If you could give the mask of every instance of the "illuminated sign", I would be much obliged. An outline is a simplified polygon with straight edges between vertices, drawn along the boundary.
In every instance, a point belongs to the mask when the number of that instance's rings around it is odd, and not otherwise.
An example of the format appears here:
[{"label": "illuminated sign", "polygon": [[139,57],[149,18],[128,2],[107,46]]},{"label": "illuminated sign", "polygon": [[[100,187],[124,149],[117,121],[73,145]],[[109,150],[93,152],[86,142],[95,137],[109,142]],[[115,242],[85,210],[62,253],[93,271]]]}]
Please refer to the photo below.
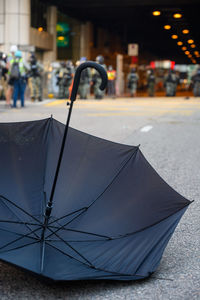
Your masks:
[{"label": "illuminated sign", "polygon": [[57,47],[68,47],[69,45],[69,35],[70,29],[68,24],[66,23],[57,23],[56,27],[57,35]]}]

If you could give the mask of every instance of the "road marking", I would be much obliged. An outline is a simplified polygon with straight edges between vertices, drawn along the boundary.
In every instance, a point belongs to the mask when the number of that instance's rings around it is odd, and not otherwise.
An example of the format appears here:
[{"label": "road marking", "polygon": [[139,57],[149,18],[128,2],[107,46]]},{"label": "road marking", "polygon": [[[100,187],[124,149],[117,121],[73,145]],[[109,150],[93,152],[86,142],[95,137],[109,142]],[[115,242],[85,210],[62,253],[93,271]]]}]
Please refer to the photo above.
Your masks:
[{"label": "road marking", "polygon": [[146,125],[148,126],[145,126],[139,130],[142,132],[148,132],[149,131],[154,127],[150,125]]}]

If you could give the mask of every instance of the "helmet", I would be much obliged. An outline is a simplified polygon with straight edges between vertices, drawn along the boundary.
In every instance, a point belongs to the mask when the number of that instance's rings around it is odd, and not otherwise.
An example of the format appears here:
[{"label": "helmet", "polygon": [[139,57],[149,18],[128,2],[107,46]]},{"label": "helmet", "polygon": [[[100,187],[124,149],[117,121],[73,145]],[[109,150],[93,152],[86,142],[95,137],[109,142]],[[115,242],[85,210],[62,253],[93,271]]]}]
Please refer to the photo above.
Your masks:
[{"label": "helmet", "polygon": [[131,70],[131,73],[135,73],[136,71],[135,67],[134,69],[133,67]]},{"label": "helmet", "polygon": [[86,62],[87,61],[87,57],[81,57],[80,60],[80,62]]},{"label": "helmet", "polygon": [[17,57],[21,58],[22,56],[22,52],[18,50],[15,52],[15,57]]},{"label": "helmet", "polygon": [[102,55],[98,55],[96,58],[96,62],[100,63],[98,64],[103,64],[104,62],[104,57]]},{"label": "helmet", "polygon": [[18,49],[19,48],[15,45],[12,45],[10,48],[10,52],[11,52],[15,53]]}]

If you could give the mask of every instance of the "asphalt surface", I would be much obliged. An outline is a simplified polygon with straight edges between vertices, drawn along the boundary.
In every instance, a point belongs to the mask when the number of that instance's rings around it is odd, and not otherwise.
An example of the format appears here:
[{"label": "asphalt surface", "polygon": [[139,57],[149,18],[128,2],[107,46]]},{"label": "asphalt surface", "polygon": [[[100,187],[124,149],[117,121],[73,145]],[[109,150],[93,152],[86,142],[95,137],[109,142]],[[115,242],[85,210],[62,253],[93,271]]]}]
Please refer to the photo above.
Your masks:
[{"label": "asphalt surface", "polygon": [[[145,156],[161,176],[177,191],[190,200],[195,200],[189,207],[178,226],[165,251],[158,269],[149,279],[135,282],[95,281],[71,282],[59,284],[42,282],[31,275],[0,262],[0,299],[99,299],[132,299],[141,300],[200,299],[200,221],[199,217],[200,213],[200,130],[200,99],[168,98],[136,98],[134,99],[124,99],[96,101],[79,101],[75,103],[71,122],[71,126],[83,131],[117,142],[133,145],[141,144],[140,148]],[[41,103],[28,103],[25,109],[5,109],[4,104],[0,101],[0,122],[5,122],[40,119],[48,117],[52,114],[58,120],[65,122],[67,114],[67,109],[65,101],[45,101]]]}]

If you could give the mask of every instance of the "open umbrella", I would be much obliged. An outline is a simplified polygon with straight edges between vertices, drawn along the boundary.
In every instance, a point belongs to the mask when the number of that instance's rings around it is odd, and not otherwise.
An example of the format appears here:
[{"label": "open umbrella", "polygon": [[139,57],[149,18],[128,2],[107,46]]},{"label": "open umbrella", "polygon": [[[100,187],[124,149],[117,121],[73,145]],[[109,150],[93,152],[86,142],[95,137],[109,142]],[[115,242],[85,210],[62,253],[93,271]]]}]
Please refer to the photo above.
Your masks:
[{"label": "open umbrella", "polygon": [[159,263],[165,248],[181,217],[191,202],[180,195],[167,185],[146,160],[138,147],[123,145],[92,136],[69,127],[69,123],[73,105],[76,95],[81,72],[85,67],[94,67],[100,72],[102,79],[101,89],[105,87],[107,79],[105,70],[98,64],[91,62],[86,62],[79,66],[75,75],[68,117],[66,126],[52,118],[36,121],[0,124],[0,259],[41,276],[57,280],[104,279],[133,280],[147,277],[155,271]]}]

